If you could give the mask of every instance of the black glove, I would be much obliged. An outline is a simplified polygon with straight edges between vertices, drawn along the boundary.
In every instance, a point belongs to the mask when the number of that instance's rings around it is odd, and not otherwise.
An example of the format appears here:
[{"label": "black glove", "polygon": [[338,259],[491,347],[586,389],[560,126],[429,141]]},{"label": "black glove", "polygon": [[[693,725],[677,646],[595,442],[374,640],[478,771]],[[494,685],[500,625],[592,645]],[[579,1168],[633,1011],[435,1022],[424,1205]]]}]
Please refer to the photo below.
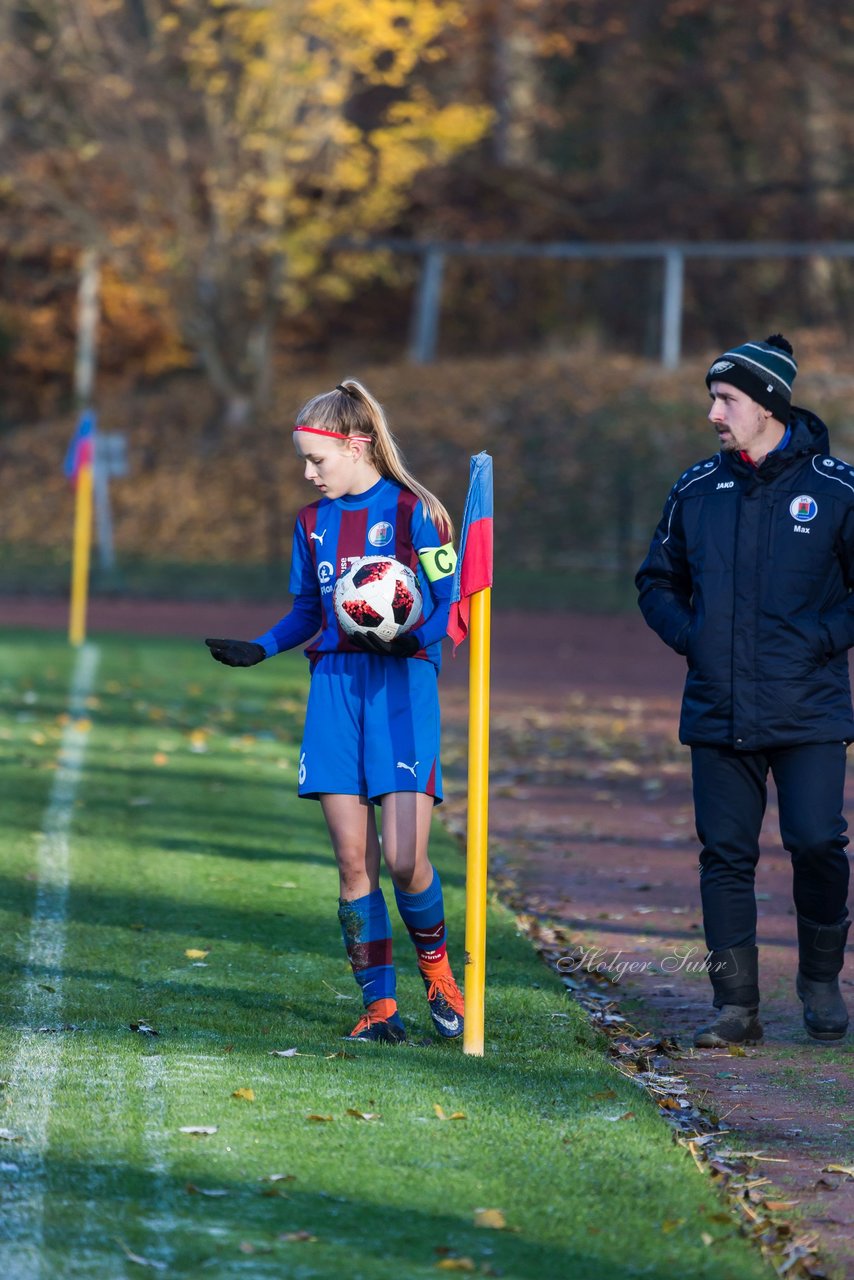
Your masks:
[{"label": "black glove", "polygon": [[358,633],[349,637],[353,645],[367,652],[402,658],[411,658],[423,647],[412,633],[407,633],[390,641],[385,641],[373,634]]},{"label": "black glove", "polygon": [[214,659],[226,665],[234,667],[246,667],[253,666],[264,660],[267,655],[263,647],[258,643],[232,639],[206,639],[205,643],[209,648]]}]

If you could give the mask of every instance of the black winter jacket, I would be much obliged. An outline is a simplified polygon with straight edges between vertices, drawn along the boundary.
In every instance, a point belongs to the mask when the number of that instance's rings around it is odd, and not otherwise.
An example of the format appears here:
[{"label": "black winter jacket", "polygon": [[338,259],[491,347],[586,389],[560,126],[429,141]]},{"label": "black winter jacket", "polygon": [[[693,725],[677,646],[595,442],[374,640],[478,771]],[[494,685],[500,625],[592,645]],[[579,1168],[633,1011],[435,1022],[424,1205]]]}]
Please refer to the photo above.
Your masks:
[{"label": "black winter jacket", "polygon": [[790,440],[755,468],[735,454],[721,453],[690,468],[675,483],[636,581],[643,617],[666,643],[689,661],[678,736],[687,744],[726,744],[745,751],[805,743],[854,740],[847,651],[854,641],[854,468],[830,456],[827,427],[809,411],[792,408]]}]

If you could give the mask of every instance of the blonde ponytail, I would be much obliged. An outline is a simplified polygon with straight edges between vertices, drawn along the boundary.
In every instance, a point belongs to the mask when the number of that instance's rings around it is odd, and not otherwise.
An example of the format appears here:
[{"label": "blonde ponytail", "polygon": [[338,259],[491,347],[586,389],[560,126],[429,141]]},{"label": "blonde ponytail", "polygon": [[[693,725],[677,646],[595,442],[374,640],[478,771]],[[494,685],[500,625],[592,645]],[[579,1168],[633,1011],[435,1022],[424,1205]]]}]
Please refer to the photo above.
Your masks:
[{"label": "blonde ponytail", "polygon": [[320,394],[304,404],[297,415],[297,425],[305,425],[340,433],[369,437],[369,458],[381,476],[396,482],[416,495],[444,541],[453,539],[453,523],[446,509],[436,496],[417,481],[405,467],[402,454],[390,430],[382,406],[357,379],[346,378],[331,392]]}]

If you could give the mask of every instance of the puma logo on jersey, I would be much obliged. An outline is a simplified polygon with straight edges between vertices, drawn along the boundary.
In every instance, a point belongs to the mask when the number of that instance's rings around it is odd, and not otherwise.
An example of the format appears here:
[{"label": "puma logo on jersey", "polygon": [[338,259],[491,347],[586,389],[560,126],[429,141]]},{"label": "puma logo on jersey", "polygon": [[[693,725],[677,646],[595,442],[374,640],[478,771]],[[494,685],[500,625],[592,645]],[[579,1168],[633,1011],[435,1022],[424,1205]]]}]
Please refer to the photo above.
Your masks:
[{"label": "puma logo on jersey", "polygon": [[396,767],[400,769],[404,769],[410,772],[415,779],[416,774],[415,770],[420,762],[418,761],[411,765],[398,761]]},{"label": "puma logo on jersey", "polygon": [[309,535],[310,539],[317,540],[320,544],[322,548],[323,545],[323,541],[326,535],[327,530],[324,530],[322,534],[319,534],[313,531],[311,531]]}]

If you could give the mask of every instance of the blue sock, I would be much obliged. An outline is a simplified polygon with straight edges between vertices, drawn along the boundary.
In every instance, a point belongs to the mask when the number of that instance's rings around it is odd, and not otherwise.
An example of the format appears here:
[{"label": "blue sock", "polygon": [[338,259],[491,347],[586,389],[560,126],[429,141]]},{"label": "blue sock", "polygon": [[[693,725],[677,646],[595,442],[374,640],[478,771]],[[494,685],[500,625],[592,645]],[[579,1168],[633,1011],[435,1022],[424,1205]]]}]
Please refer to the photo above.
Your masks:
[{"label": "blue sock", "polygon": [[433,878],[428,888],[417,894],[406,893],[395,887],[395,898],[400,915],[409,932],[416,949],[419,967],[423,962],[432,965],[446,958],[446,936],[443,895],[439,875],[434,869]]},{"label": "blue sock", "polygon": [[361,990],[365,1007],[378,999],[396,999],[396,975],[392,959],[391,923],[382,890],[378,889],[356,900],[339,899],[338,917],[341,924],[342,935],[354,976]]}]

